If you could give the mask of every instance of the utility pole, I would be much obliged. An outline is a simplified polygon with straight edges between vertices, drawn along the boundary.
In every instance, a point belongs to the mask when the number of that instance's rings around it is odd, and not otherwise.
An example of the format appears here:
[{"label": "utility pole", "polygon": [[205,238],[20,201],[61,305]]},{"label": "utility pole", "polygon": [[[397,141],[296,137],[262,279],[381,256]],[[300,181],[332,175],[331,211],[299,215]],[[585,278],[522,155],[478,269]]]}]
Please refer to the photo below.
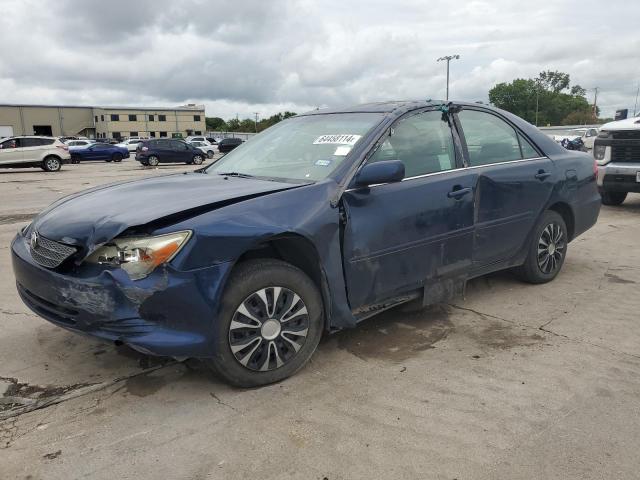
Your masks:
[{"label": "utility pole", "polygon": [[640,93],[640,84],[639,82],[636,94],[635,102],[634,107],[634,117],[638,115],[639,112],[637,111],[638,97]]},{"label": "utility pole", "polygon": [[540,84],[537,78],[535,82],[536,88],[536,104],[535,121],[535,125],[537,128],[538,124],[539,104],[539,98]]},{"label": "utility pole", "polygon": [[455,55],[444,56],[437,59],[438,62],[442,61],[446,61],[446,73],[447,71],[446,78],[446,101],[450,100],[449,99],[449,89],[450,67],[450,61],[456,59],[460,59],[460,55],[457,54]]},{"label": "utility pole", "polygon": [[597,103],[598,91],[600,87],[596,87],[594,88],[595,92],[594,102],[593,109],[593,120],[595,121],[597,118]]},{"label": "utility pole", "polygon": [[259,113],[258,112],[254,112],[255,116],[255,133],[257,133],[257,129],[258,117]]}]

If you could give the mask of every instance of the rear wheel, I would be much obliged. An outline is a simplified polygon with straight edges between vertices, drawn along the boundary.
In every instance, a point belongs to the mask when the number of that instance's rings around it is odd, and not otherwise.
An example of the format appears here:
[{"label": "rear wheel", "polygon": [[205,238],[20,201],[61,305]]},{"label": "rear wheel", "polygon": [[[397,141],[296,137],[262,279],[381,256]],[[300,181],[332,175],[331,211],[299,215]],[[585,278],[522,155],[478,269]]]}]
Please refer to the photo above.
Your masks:
[{"label": "rear wheel", "polygon": [[222,299],[221,314],[215,326],[216,350],[215,356],[205,362],[231,384],[243,387],[253,387],[280,381],[292,375],[306,363],[316,349],[322,335],[324,320],[321,296],[316,286],[308,276],[295,266],[279,260],[266,259],[248,261],[235,268],[229,280]]},{"label": "rear wheel", "polygon": [[151,156],[149,156],[147,160],[147,164],[150,166],[156,166],[159,164],[159,160],[157,156],[153,155]]},{"label": "rear wheel", "polygon": [[112,161],[117,163],[121,162],[123,157],[122,154],[118,153],[116,153],[112,155],[111,159]]},{"label": "rear wheel", "polygon": [[613,206],[617,206],[622,204],[625,200],[627,196],[627,192],[615,192],[602,191],[600,192],[601,196],[603,205]]},{"label": "rear wheel", "polygon": [[41,168],[45,171],[49,172],[53,172],[61,170],[61,162],[59,158],[54,156],[48,156],[43,160]]},{"label": "rear wheel", "polygon": [[554,211],[548,210],[542,216],[535,228],[533,238],[530,239],[529,251],[525,262],[517,271],[520,278],[527,282],[537,284],[549,282],[555,278],[561,269],[565,259],[568,245],[568,235],[566,225],[561,215]]},{"label": "rear wheel", "polygon": [[192,160],[192,163],[196,165],[201,165],[203,162],[203,156],[198,154],[199,155],[195,155]]},{"label": "rear wheel", "polygon": [[207,153],[207,157],[210,159],[214,157],[214,151],[210,150]]}]

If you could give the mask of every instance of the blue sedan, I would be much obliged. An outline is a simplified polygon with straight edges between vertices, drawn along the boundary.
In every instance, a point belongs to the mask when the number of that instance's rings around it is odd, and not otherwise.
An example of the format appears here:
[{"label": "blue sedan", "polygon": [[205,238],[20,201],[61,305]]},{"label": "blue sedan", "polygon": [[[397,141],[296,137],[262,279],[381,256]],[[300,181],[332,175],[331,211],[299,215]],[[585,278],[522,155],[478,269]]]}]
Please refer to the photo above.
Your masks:
[{"label": "blue sedan", "polygon": [[123,158],[129,158],[130,154],[127,148],[105,143],[95,143],[86,147],[77,147],[70,149],[71,159],[72,163],[78,163],[81,161],[96,160],[103,160],[109,162],[121,162]]},{"label": "blue sedan", "polygon": [[446,301],[461,292],[469,279],[502,269],[514,269],[524,281],[534,284],[552,281],[562,269],[570,242],[595,224],[601,204],[596,184],[597,168],[589,154],[565,150],[533,126],[506,112],[476,104],[429,102],[389,102],[305,114],[280,122],[204,169],[99,187],[59,200],[37,216],[12,242],[12,258],[19,296],[34,312],[62,328],[125,344],[147,354],[201,358],[232,385],[258,386],[290,377],[310,359],[323,333],[351,327],[386,308],[410,301],[423,305]]}]

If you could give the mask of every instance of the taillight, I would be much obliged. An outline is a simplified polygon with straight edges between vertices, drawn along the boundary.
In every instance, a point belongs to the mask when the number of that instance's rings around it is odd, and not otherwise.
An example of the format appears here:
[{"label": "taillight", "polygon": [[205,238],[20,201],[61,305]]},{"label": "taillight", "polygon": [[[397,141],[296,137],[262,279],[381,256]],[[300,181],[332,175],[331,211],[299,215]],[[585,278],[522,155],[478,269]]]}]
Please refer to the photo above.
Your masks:
[{"label": "taillight", "polygon": [[594,175],[596,179],[598,176],[598,165],[597,160],[594,160],[593,169]]},{"label": "taillight", "polygon": [[66,145],[57,145],[57,148],[59,148],[63,150],[68,151],[69,149],[70,148]]}]

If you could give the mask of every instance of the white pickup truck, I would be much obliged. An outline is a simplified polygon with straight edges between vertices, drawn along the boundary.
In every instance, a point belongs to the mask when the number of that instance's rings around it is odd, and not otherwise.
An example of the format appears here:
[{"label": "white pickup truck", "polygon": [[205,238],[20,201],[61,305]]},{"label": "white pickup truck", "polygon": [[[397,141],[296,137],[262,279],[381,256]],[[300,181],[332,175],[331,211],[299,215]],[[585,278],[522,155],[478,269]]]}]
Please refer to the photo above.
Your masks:
[{"label": "white pickup truck", "polygon": [[612,122],[603,125],[594,143],[593,154],[598,166],[598,185],[604,205],[621,205],[627,197],[628,192],[640,193],[640,116]]}]

